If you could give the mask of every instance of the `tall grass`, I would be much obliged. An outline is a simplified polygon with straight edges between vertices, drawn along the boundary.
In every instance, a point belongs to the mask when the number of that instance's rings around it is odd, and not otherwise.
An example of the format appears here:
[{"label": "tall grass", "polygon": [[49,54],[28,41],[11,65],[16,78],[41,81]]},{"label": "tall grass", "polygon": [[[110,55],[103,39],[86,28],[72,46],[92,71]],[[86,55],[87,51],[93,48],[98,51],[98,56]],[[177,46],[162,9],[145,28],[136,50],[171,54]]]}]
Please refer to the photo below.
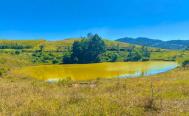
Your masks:
[{"label": "tall grass", "polygon": [[56,83],[49,83],[42,81],[32,79],[28,78],[14,78],[14,75],[8,75],[5,77],[0,79],[0,91],[1,95],[0,104],[0,115],[22,115],[26,116],[33,115],[38,116],[45,115],[50,116],[55,115],[88,115],[131,115],[135,116],[146,115],[188,115],[189,109],[189,70],[176,69],[172,71],[162,74],[154,76],[138,78],[128,79],[100,79],[92,81],[83,81],[85,82],[77,81],[71,81]]}]

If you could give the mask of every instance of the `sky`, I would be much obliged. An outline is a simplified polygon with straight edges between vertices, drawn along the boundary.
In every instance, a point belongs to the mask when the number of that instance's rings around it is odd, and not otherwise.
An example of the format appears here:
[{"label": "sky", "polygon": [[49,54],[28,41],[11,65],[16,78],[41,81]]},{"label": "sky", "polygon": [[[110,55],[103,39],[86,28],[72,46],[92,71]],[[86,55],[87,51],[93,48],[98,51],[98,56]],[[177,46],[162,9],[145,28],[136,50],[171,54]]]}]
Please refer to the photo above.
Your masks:
[{"label": "sky", "polygon": [[0,0],[0,39],[38,39],[57,40],[61,40],[67,38],[79,37],[84,36],[88,33],[98,33],[101,37],[106,38],[113,40],[118,39],[124,37],[147,37],[155,39],[167,40],[180,39],[189,40],[189,0]]}]

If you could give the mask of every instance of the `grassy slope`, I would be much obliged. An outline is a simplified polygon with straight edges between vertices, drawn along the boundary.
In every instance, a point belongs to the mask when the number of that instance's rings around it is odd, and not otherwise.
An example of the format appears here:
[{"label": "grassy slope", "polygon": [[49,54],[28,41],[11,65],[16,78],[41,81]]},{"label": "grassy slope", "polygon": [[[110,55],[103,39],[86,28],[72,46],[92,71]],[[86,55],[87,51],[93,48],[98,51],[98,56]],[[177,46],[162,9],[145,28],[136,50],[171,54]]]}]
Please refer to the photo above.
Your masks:
[{"label": "grassy slope", "polygon": [[[81,84],[81,82],[64,82],[56,84],[49,84],[42,81],[35,80],[26,78],[14,78],[14,75],[10,75],[4,78],[0,78],[0,91],[1,95],[0,104],[0,115],[25,115],[23,116],[32,115],[66,115],[135,115],[149,115],[153,113],[155,115],[185,115],[189,110],[189,70],[177,69],[167,73],[149,77],[142,78],[126,79],[94,80],[96,81],[84,82],[87,84]],[[151,97],[152,89],[153,87],[153,97]],[[152,87],[150,86],[152,81]]]},{"label": "grassy slope", "polygon": [[[82,39],[78,38],[68,38],[70,39],[66,39],[57,41],[53,41],[39,40],[0,40],[0,45],[3,44],[8,45],[6,44],[11,45],[27,45],[32,46],[32,49],[25,49],[26,51],[30,51],[30,50],[32,51],[38,49],[40,45],[44,45],[45,46],[45,50],[48,51],[56,51],[58,49],[62,49],[60,50],[64,49],[60,47],[71,47],[71,45],[72,45],[74,41],[78,41]],[[131,44],[129,44],[121,42],[115,41],[104,39],[105,43],[107,46],[108,47],[113,47],[117,48],[118,44],[120,48],[127,48],[133,45]],[[156,50],[156,48],[149,48],[152,50]],[[141,47],[137,45],[135,45],[138,47]]]},{"label": "grassy slope", "polygon": [[[11,45],[29,45],[33,47],[33,51],[34,50],[38,49],[40,45],[45,45],[45,49],[48,50],[57,50],[58,47],[64,46],[66,47],[71,46],[74,41],[78,41],[81,39],[79,38],[68,38],[70,39],[66,39],[57,41],[53,41],[39,40],[0,40],[0,44]],[[119,42],[109,40],[105,40],[105,42],[108,47],[117,46],[118,43],[120,46],[121,47],[128,47],[130,44]]]},{"label": "grassy slope", "polygon": [[162,51],[160,52],[152,52],[150,57],[152,57],[149,59],[154,60],[175,60],[179,62],[185,59],[189,59],[189,51]]},{"label": "grassy slope", "polygon": [[31,55],[29,54],[21,53],[23,54],[17,55],[4,53],[0,53],[0,68],[4,68],[13,69],[18,67],[29,66],[27,65],[32,65],[31,59]]}]

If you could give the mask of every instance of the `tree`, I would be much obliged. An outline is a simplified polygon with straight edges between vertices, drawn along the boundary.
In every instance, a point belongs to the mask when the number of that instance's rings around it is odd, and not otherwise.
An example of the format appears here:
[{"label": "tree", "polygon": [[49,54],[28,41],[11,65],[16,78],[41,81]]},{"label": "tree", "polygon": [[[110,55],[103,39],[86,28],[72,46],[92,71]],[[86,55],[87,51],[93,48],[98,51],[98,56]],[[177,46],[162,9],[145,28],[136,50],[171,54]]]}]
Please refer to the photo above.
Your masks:
[{"label": "tree", "polygon": [[100,55],[100,61],[103,62],[116,62],[117,61],[119,56],[118,53],[114,52],[108,52],[108,51]]},{"label": "tree", "polygon": [[59,62],[60,61],[56,58],[53,58],[52,63],[53,64],[58,64]]},{"label": "tree", "polygon": [[63,57],[63,61],[61,61],[65,64],[72,64],[73,62],[71,56],[71,54],[69,53],[65,53]]},{"label": "tree", "polygon": [[100,56],[99,58],[100,54],[101,54],[105,52],[105,47],[106,49],[104,41],[96,34],[95,35],[89,34],[87,38],[84,38],[80,41],[75,41],[73,44],[71,54],[72,52],[70,59],[72,63],[95,63],[100,62]]},{"label": "tree", "polygon": [[88,55],[87,53],[88,58],[87,58],[89,63],[97,62],[101,61],[100,60],[98,56],[103,53],[105,52],[105,44],[103,40],[96,34],[91,38],[89,39],[88,44],[88,50],[87,51]]},{"label": "tree", "polygon": [[40,52],[43,52],[44,50],[45,45],[44,47],[44,45],[40,45],[39,48],[40,48]]},{"label": "tree", "polygon": [[129,52],[125,60],[126,61],[140,61],[142,58],[140,54],[137,50],[134,49],[134,50],[129,51]]},{"label": "tree", "polygon": [[121,45],[117,44],[117,48],[118,54],[120,51],[120,46]]},{"label": "tree", "polygon": [[184,67],[188,67],[189,65],[189,60],[184,60],[183,62],[182,60],[181,66]]},{"label": "tree", "polygon": [[142,59],[140,60],[144,61],[148,61],[150,58],[150,52],[147,47],[143,46],[142,45],[141,52]]},{"label": "tree", "polygon": [[72,62],[75,63],[80,63],[84,62],[82,60],[84,59],[82,59],[84,54],[83,53],[84,48],[83,48],[82,44],[85,44],[78,41],[76,41],[73,43],[72,49],[72,53],[71,57],[72,55],[71,59],[72,57]]},{"label": "tree", "polygon": [[16,50],[15,53],[17,55],[18,55],[22,52],[20,50]]},{"label": "tree", "polygon": [[94,35],[92,33],[88,33],[87,36],[87,38],[92,38]]}]

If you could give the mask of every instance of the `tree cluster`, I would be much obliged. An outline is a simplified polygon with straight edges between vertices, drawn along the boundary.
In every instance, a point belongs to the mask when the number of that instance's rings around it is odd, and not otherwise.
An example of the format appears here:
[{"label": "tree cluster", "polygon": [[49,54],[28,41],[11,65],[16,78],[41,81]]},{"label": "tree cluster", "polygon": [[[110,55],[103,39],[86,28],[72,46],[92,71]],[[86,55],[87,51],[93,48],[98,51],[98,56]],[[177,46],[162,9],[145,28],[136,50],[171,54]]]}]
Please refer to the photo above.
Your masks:
[{"label": "tree cluster", "polygon": [[139,48],[141,49],[135,47],[131,48],[128,52],[128,54],[125,60],[126,61],[148,61],[150,58],[150,52],[147,48],[147,47],[142,46],[142,48]]},{"label": "tree cluster", "polygon": [[33,47],[29,45],[25,45],[13,44],[1,44],[0,47],[0,49],[29,49],[33,48]]},{"label": "tree cluster", "polygon": [[101,37],[99,37],[96,33],[95,35],[89,34],[88,35],[88,36],[84,38],[83,37],[81,41],[75,41],[73,44],[72,48],[71,53],[66,53],[63,58],[63,63],[67,64],[68,63],[78,63],[82,64],[87,63],[96,63],[100,62],[100,55],[106,51],[106,47],[104,42]]},{"label": "tree cluster", "polygon": [[39,50],[36,50],[32,55],[32,62],[37,63],[48,63],[57,64],[61,63],[61,56],[54,54],[50,52],[44,52],[44,48],[45,46],[44,45],[40,45],[39,48]]}]

